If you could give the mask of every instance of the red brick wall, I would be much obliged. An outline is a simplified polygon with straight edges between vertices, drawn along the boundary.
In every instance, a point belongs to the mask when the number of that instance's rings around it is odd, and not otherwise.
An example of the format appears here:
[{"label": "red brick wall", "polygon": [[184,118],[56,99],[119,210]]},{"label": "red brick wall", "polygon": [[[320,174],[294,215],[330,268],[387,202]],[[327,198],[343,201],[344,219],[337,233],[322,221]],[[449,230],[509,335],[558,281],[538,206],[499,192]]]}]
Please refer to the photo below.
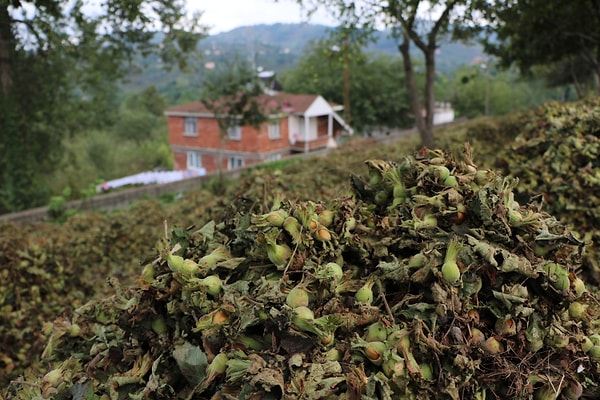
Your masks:
[{"label": "red brick wall", "polygon": [[[219,129],[217,121],[211,118],[199,118],[197,123],[198,131],[198,136],[184,136],[185,117],[179,117],[169,116],[168,123],[169,141],[172,147],[187,147],[201,152],[202,165],[208,173],[217,171],[217,156],[213,154],[202,153],[202,149],[206,149],[214,151],[221,148]],[[222,166],[223,170],[227,169],[229,155],[228,152],[239,152],[259,154],[263,154],[281,150],[290,150],[287,118],[280,121],[280,139],[270,139],[268,133],[268,123],[263,124],[258,131],[250,126],[242,127],[241,140],[232,140],[226,139],[222,159]],[[182,170],[187,168],[187,156],[185,151],[174,151],[174,169]],[[247,166],[261,161],[253,158],[246,158],[243,162]]]},{"label": "red brick wall", "polygon": [[172,146],[176,146],[202,148],[219,148],[219,129],[216,120],[205,118],[198,118],[197,126],[198,130],[198,136],[185,136],[184,131],[185,117],[179,117],[169,116],[168,121],[169,141]]},{"label": "red brick wall", "polygon": [[174,170],[186,170],[187,168],[187,155],[185,152],[181,152],[175,151],[173,155],[174,157]]}]

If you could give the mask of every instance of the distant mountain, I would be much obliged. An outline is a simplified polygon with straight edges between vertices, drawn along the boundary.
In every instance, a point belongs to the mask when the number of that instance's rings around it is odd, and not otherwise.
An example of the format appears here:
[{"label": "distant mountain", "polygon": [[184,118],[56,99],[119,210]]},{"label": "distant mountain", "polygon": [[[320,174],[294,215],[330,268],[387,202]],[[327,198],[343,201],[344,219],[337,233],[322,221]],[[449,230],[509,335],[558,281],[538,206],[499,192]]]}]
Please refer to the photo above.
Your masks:
[{"label": "distant mountain", "polygon": [[[185,73],[178,71],[165,72],[156,58],[137,61],[145,67],[137,74],[129,76],[130,82],[125,86],[125,90],[138,90],[154,84],[161,94],[165,96],[171,105],[197,99],[200,91],[205,70],[214,68],[234,54],[245,55],[258,67],[279,72],[295,67],[303,51],[310,42],[324,37],[331,28],[327,26],[306,23],[294,24],[277,23],[241,27],[211,36],[199,42],[198,51],[190,56],[191,71]],[[440,46],[436,60],[438,71],[449,72],[462,65],[469,64],[476,57],[483,55],[483,47],[477,44],[468,45],[460,43],[445,43]],[[371,52],[380,52],[400,57],[396,42],[385,32],[378,32],[375,43],[370,45],[367,50]]]},{"label": "distant mountain", "polygon": [[[279,23],[274,24],[262,24],[250,26],[239,27],[230,31],[211,36],[204,41],[208,44],[214,44],[221,45],[234,44],[253,45],[260,44],[278,47],[282,50],[288,52],[300,53],[309,42],[317,40],[325,36],[327,32],[330,28],[326,26],[304,23],[299,24]],[[252,47],[247,50],[251,51]]]}]

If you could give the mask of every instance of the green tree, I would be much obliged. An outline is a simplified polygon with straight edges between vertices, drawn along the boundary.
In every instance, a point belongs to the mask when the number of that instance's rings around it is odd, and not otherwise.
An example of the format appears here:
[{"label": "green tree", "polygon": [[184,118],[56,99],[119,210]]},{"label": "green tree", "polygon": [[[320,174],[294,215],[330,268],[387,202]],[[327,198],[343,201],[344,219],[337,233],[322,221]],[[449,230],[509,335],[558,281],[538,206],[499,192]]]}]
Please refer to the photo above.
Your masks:
[{"label": "green tree", "polygon": [[328,100],[340,104],[344,104],[344,69],[349,70],[349,102],[352,113],[352,126],[356,131],[368,132],[371,128],[379,126],[393,127],[407,127],[410,123],[410,112],[406,106],[409,102],[405,87],[401,84],[404,80],[401,60],[397,57],[380,54],[366,54],[360,47],[354,50],[347,64],[338,42],[325,38],[311,43],[305,50],[296,68],[287,71],[282,74],[282,84],[286,91],[297,93],[318,93]]},{"label": "green tree", "polygon": [[595,91],[596,80],[594,76],[593,66],[586,62],[583,56],[576,55],[567,57],[561,60],[541,65],[532,66],[530,72],[525,75],[530,76],[543,78],[549,87],[563,90],[563,94],[562,98],[565,100],[571,100],[582,99]]},{"label": "green tree", "polygon": [[138,110],[133,110],[125,109],[120,112],[118,120],[113,129],[114,131],[116,140],[131,140],[138,143],[151,139],[154,135],[154,131],[157,126],[163,125],[157,116],[150,113]]},{"label": "green tree", "polygon": [[[594,87],[596,94],[600,94],[600,2],[593,0],[566,1],[558,0],[495,1],[488,10],[487,19],[488,38],[485,43],[487,52],[498,57],[504,66],[517,65],[523,73],[538,72],[543,71],[553,84],[564,84],[567,80],[574,84],[582,97],[589,93],[588,87]],[[543,69],[533,69],[542,65]]]},{"label": "green tree", "polygon": [[113,129],[118,139],[119,138],[131,140],[139,144],[145,141],[162,137],[167,137],[167,132],[166,125],[163,113],[167,105],[166,101],[158,92],[155,86],[151,86],[137,93],[134,93],[126,98],[116,123]]},{"label": "green tree", "polygon": [[[478,29],[474,23],[480,15],[481,8],[485,2],[478,0],[398,0],[382,2],[373,0],[366,0],[359,2],[352,0],[296,0],[308,9],[309,14],[320,5],[325,5],[335,16],[343,26],[358,26],[371,28],[382,23],[391,29],[392,34],[398,41],[398,48],[402,56],[406,87],[410,96],[412,113],[423,145],[429,147],[434,146],[433,119],[435,103],[435,95],[434,91],[436,71],[435,64],[435,55],[441,39],[449,35],[456,39],[464,39],[472,37]],[[416,48],[424,58],[425,80],[421,91],[418,85],[418,75],[415,70],[415,62],[411,51]]]},{"label": "green tree", "polygon": [[246,59],[235,56],[208,74],[204,82],[201,99],[206,108],[213,113],[218,123],[220,134],[220,148],[218,154],[218,171],[221,178],[221,162],[222,152],[227,136],[227,132],[234,127],[248,125],[258,128],[269,119],[265,109],[266,105],[261,102],[261,96],[265,93],[255,68]]},{"label": "green tree", "polygon": [[521,109],[536,106],[546,101],[561,99],[561,89],[548,88],[541,79],[522,77],[516,68],[504,69],[497,68],[495,63],[484,60],[479,64],[462,66],[443,77],[439,75],[436,90],[441,100],[451,102],[457,117],[475,118],[484,115],[503,115]]},{"label": "green tree", "polygon": [[159,117],[163,117],[163,114],[167,106],[167,101],[159,93],[157,89],[153,84],[140,92],[132,95],[127,98],[124,105],[126,109],[148,112]]},{"label": "green tree", "polygon": [[[96,100],[110,98],[109,84],[124,76],[134,55],[147,55],[155,51],[170,65],[185,67],[185,52],[195,48],[198,40],[205,35],[205,28],[199,25],[199,14],[188,17],[181,0],[164,0],[142,1],[118,0],[99,2],[48,0],[23,1],[19,0],[0,0],[0,211],[12,211],[42,204],[48,199],[47,185],[43,177],[57,168],[63,152],[63,137],[93,120],[96,109],[88,106]],[[160,30],[162,42],[157,44],[155,29]]]}]

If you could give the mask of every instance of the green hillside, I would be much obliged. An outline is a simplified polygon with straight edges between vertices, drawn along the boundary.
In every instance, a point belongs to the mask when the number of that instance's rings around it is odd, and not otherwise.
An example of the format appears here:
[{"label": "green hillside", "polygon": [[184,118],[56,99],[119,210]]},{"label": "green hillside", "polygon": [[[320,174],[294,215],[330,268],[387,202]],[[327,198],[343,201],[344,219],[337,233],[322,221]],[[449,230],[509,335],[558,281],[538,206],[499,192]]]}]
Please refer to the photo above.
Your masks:
[{"label": "green hillside", "polygon": [[[280,24],[266,24],[236,28],[230,31],[211,36],[201,41],[196,52],[189,56],[190,64],[189,72],[176,70],[169,72],[163,71],[156,58],[138,59],[137,63],[145,68],[129,76],[125,88],[129,90],[139,90],[154,84],[161,94],[165,96],[171,104],[184,102],[196,98],[201,87],[206,67],[217,66],[235,54],[245,56],[258,67],[279,72],[295,67],[307,44],[325,36],[330,28],[324,25],[306,24]],[[483,55],[481,46],[475,44],[467,45],[459,43],[445,43],[440,46],[436,61],[440,72],[449,72],[463,65],[469,65],[474,57]],[[399,57],[396,42],[384,32],[376,32],[375,43],[369,44],[368,51],[388,54]]]}]

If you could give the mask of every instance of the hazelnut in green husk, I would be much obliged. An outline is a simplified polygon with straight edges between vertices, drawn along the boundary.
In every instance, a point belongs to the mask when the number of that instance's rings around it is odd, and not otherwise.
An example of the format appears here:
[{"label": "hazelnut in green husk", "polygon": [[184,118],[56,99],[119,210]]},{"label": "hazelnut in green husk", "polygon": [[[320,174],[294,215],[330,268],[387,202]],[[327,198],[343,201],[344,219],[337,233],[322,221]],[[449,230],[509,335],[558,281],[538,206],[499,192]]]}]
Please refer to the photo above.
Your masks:
[{"label": "hazelnut in green husk", "polygon": [[302,306],[309,306],[309,295],[306,289],[298,286],[291,289],[288,293],[286,297],[286,304],[292,308],[296,308]]}]

